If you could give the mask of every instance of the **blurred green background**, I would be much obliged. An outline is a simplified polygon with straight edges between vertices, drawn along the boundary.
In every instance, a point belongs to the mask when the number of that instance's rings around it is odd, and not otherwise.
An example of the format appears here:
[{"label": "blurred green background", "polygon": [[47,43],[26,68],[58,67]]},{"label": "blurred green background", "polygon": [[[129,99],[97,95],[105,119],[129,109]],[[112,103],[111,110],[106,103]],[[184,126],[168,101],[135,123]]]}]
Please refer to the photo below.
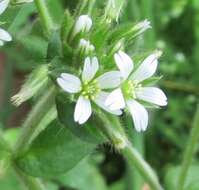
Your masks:
[{"label": "blurred green background", "polygon": [[[149,129],[144,134],[136,133],[133,128],[129,128],[127,132],[131,133],[133,143],[157,172],[166,189],[171,189],[176,180],[178,170],[178,166],[182,160],[182,156],[192,125],[198,99],[199,90],[199,0],[171,0],[167,1],[151,0],[128,0],[126,5],[123,10],[118,24],[128,22],[136,22],[145,19],[149,19],[152,24],[152,29],[148,30],[143,36],[139,38],[127,49],[134,55],[156,49],[160,49],[164,52],[160,60],[158,74],[164,75],[159,84],[166,93],[168,97],[168,106],[162,109],[152,110],[150,113],[150,119]],[[0,126],[3,128],[15,128],[22,122],[31,107],[31,100],[18,108],[11,105],[10,98],[19,90],[21,85],[29,72],[38,65],[44,63],[45,52],[47,48],[47,41],[43,35],[35,8],[33,4],[29,4],[22,7],[10,7],[7,12],[0,17],[1,21],[7,21],[3,26],[10,31],[14,38],[13,42],[1,49],[0,56]],[[49,184],[49,189],[57,189],[58,187],[62,190],[68,189],[87,190],[150,190],[135,170],[131,170],[120,155],[116,152],[108,145],[101,145],[91,157],[81,163],[67,174],[51,180]],[[56,24],[60,24],[65,9],[68,8],[72,13],[78,1],[64,0],[48,0],[48,6]],[[196,158],[190,170],[187,182],[187,189],[191,190],[195,190],[199,189],[199,155],[197,150]],[[15,190],[20,190],[21,188],[15,178],[11,179],[10,174],[9,177],[0,179],[0,189],[5,190],[12,190],[15,184]],[[102,8],[106,1],[97,0],[96,7],[98,14],[102,12]]]}]

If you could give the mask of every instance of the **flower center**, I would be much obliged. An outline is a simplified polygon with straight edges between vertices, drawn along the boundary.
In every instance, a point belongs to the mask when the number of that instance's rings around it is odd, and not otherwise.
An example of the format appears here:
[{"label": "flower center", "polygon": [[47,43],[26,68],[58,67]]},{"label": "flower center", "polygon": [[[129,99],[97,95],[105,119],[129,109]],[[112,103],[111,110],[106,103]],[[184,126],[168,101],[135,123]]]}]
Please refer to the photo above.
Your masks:
[{"label": "flower center", "polygon": [[84,82],[81,93],[86,99],[91,99],[91,100],[95,99],[97,95],[101,90],[99,86],[97,81],[95,80],[88,82]]},{"label": "flower center", "polygon": [[135,81],[129,80],[128,80],[124,82],[122,86],[122,90],[124,94],[127,99],[131,98],[136,99],[136,91],[139,87],[140,89],[142,85],[141,84],[140,85],[138,81],[134,80]]}]

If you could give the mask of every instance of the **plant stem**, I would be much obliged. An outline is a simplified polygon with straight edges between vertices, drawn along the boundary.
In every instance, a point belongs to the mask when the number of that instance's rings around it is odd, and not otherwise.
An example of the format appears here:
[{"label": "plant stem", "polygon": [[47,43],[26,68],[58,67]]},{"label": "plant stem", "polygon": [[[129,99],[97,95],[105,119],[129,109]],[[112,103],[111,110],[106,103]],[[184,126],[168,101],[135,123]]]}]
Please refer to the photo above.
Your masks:
[{"label": "plant stem", "polygon": [[189,93],[198,94],[199,94],[199,88],[196,86],[188,84],[176,82],[170,81],[163,81],[162,84],[164,87],[172,90],[175,90]]},{"label": "plant stem", "polygon": [[132,145],[128,140],[124,131],[119,122],[110,121],[110,119],[104,114],[100,112],[101,113],[97,113],[100,119],[103,121],[104,125],[101,125],[101,128],[104,133],[109,139],[116,148],[121,152],[128,162],[132,164],[140,173],[153,190],[163,190],[163,189],[159,183],[158,179],[156,175],[152,169],[148,164],[141,156],[139,153]]},{"label": "plant stem", "polygon": [[36,6],[40,16],[41,21],[45,30],[46,30],[47,34],[50,35],[51,31],[53,28],[53,22],[51,18],[50,14],[46,5],[45,0],[34,0],[34,2]]},{"label": "plant stem", "polygon": [[196,147],[198,143],[199,137],[199,103],[197,109],[197,110],[195,115],[193,125],[189,139],[183,156],[183,160],[181,170],[179,177],[177,186],[177,190],[183,190],[186,179],[190,165],[191,165],[194,155]]},{"label": "plant stem", "polygon": [[38,125],[38,124],[46,113],[51,107],[54,102],[55,87],[53,85],[45,95],[44,94],[35,106],[34,106],[32,110],[29,114],[24,123],[22,127],[22,131],[18,139],[14,152],[15,157],[19,155],[17,154],[24,152],[27,148],[30,143],[31,136],[32,136],[37,129]]}]

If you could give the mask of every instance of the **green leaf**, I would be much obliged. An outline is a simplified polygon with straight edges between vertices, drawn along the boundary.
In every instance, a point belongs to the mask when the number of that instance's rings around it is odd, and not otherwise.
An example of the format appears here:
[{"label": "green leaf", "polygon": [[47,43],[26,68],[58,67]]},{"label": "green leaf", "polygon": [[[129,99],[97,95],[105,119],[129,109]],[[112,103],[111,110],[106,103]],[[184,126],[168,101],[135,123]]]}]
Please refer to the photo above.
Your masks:
[{"label": "green leaf", "polygon": [[3,134],[3,136],[6,141],[7,142],[8,142],[11,147],[14,147],[19,134],[21,130],[21,128],[12,128],[5,130]]},{"label": "green leaf", "polygon": [[33,4],[25,4],[25,5],[18,7],[20,6],[13,7],[9,9],[8,8],[2,16],[1,14],[1,19],[6,21],[6,25],[7,29],[9,26],[9,32],[10,30],[12,35],[16,35],[22,28],[25,24],[29,23],[29,17],[35,10],[35,8]]},{"label": "green leaf", "polygon": [[60,32],[58,31],[54,31],[52,34],[50,41],[48,45],[47,56],[47,60],[50,61],[55,57],[58,56],[60,57],[61,56],[62,48],[60,37]]},{"label": "green leaf", "polygon": [[38,36],[34,35],[29,35],[28,37],[24,36],[23,37],[23,38],[18,39],[18,41],[28,53],[29,54],[32,56],[30,57],[36,60],[40,60],[45,58],[46,57],[46,53],[48,44],[44,39]]},{"label": "green leaf", "polygon": [[87,158],[83,160],[71,170],[65,174],[61,176],[58,177],[58,180],[62,185],[71,187],[72,188],[83,190],[105,190],[107,189],[106,184],[104,179],[97,168],[94,164],[91,159]]},{"label": "green leaf", "polygon": [[[193,164],[189,169],[187,177],[185,182],[185,186],[184,190],[198,190],[199,188],[199,182],[198,184],[199,178],[198,174],[199,168],[199,164]],[[165,185],[167,190],[171,190],[176,189],[176,187],[178,179],[181,169],[181,167],[179,166],[174,166],[176,167],[171,167],[167,170],[165,178]]]},{"label": "green leaf", "polygon": [[29,175],[33,176],[48,177],[54,176],[65,172],[69,170],[74,167],[77,163],[92,152],[96,145],[81,141],[81,140],[73,135],[68,128],[64,127],[56,120],[55,120],[35,139],[27,152],[20,156],[16,160],[18,167]]},{"label": "green leaf", "polygon": [[10,171],[5,174],[7,175],[0,176],[0,188],[3,190],[10,190],[14,188],[14,190],[23,190],[24,188],[24,187],[16,177],[17,176],[15,176],[13,171]]},{"label": "green leaf", "polygon": [[58,113],[58,117],[61,123],[69,129],[73,134],[77,136],[81,139],[88,142],[96,144],[98,143],[102,143],[106,140],[104,136],[103,136],[101,132],[97,127],[99,124],[97,118],[92,116],[91,117],[84,125],[79,125],[75,122],[74,121],[74,115],[73,117],[75,105],[74,103],[69,103],[69,102],[66,97],[62,96],[60,96],[56,98],[57,109]]}]

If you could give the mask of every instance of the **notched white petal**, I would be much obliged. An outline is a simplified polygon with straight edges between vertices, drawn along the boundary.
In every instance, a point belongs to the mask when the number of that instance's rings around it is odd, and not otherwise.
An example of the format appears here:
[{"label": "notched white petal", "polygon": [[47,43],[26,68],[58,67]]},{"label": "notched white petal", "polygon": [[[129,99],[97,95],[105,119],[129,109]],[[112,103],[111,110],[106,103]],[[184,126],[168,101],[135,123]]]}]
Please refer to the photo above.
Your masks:
[{"label": "notched white petal", "polygon": [[105,102],[110,93],[102,91],[101,91],[94,100],[95,103],[100,107],[106,111],[115,115],[121,115],[122,113],[122,111],[120,109],[116,110],[110,110],[110,109],[109,107],[105,105]]},{"label": "notched white petal", "polygon": [[119,88],[117,89],[116,89],[110,93],[105,102],[105,104],[108,108],[109,107],[110,110],[117,110],[125,108],[125,102],[122,92],[120,88]]},{"label": "notched white petal", "polygon": [[115,88],[119,86],[121,82],[121,73],[118,71],[109,71],[111,72],[107,72],[102,75],[96,79],[98,81],[98,85],[99,85],[101,89],[106,89]]},{"label": "notched white petal", "polygon": [[157,105],[162,106],[166,106],[167,104],[167,98],[163,91],[160,89],[156,87],[142,87],[144,88],[140,88],[136,93],[136,96],[140,99]]},{"label": "notched white petal", "polygon": [[11,35],[6,31],[5,30],[0,28],[0,40],[3,41],[11,41],[12,39]]},{"label": "notched white petal", "polygon": [[62,73],[60,76],[60,77],[57,78],[57,82],[60,87],[65,91],[71,93],[76,93],[80,91],[81,89],[81,82],[79,78],[71,74],[66,73]]},{"label": "notched white petal", "polygon": [[80,125],[84,123],[88,120],[92,113],[91,105],[90,100],[87,99],[82,96],[81,95],[78,99],[78,100],[75,107],[74,118],[75,122],[78,122]]},{"label": "notched white petal", "polygon": [[136,101],[132,99],[127,101],[127,105],[133,119],[135,128],[138,132],[145,131],[147,129],[148,121],[148,113],[146,109],[139,103]]},{"label": "notched white petal", "polygon": [[158,63],[158,59],[160,55],[159,56],[159,52],[155,52],[157,53],[154,53],[148,56],[141,64],[136,71],[132,74],[131,79],[133,80],[142,81],[152,76],[153,76],[156,71]]},{"label": "notched white petal", "polygon": [[95,75],[99,68],[99,65],[97,57],[89,58],[91,57],[86,57],[84,62],[84,66],[82,74],[82,79],[84,82],[88,82],[93,79]]},{"label": "notched white petal", "polygon": [[3,0],[1,1],[0,2],[0,14],[1,14],[5,11],[9,4],[9,0]]},{"label": "notched white petal", "polygon": [[132,71],[134,66],[133,62],[129,56],[125,53],[121,51],[120,51],[114,55],[114,57],[116,64],[118,67],[120,71],[122,76],[124,79],[128,78],[129,75]]}]

